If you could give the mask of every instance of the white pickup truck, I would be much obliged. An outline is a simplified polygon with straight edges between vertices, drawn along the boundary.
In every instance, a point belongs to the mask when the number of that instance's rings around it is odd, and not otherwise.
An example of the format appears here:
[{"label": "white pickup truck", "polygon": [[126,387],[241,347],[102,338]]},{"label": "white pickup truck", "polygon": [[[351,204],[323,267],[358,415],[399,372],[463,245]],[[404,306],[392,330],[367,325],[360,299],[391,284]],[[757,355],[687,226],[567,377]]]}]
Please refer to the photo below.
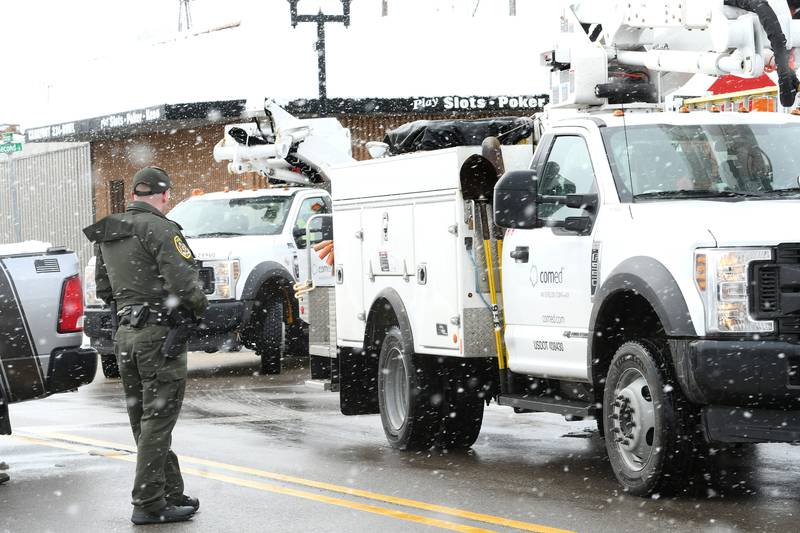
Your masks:
[{"label": "white pickup truck", "polygon": [[97,368],[97,351],[82,347],[82,314],[83,308],[81,282],[76,254],[63,248],[55,248],[46,243],[30,242],[0,245],[0,435],[12,433],[7,404],[42,398],[56,393],[74,390],[93,381]]},{"label": "white pickup truck", "polygon": [[[200,279],[210,303],[194,336],[190,339],[189,350],[237,350],[243,345],[253,348],[261,360],[263,374],[280,373],[282,354],[307,355],[307,324],[300,319],[300,309],[292,288],[300,273],[299,251],[305,248],[305,227],[309,217],[330,211],[330,196],[324,189],[287,186],[197,194],[180,203],[168,213],[167,217],[179,223],[199,264]],[[101,354],[104,373],[109,377],[116,377],[118,372],[111,339],[110,313],[95,296],[93,262],[86,269],[86,333]]]},{"label": "white pickup truck", "polygon": [[[304,254],[307,222],[311,217],[331,212],[331,199],[326,189],[329,179],[319,161],[332,164],[352,161],[350,132],[332,118],[297,119],[272,102],[260,103],[260,120],[225,126],[224,135],[214,148],[214,157],[219,162],[226,162],[230,173],[258,176],[253,189],[229,190],[193,196],[178,205],[166,215],[181,225],[188,242],[200,264],[200,277],[210,304],[196,333],[189,341],[189,350],[237,350],[243,345],[253,348],[260,358],[262,374],[279,374],[282,354],[305,356],[308,352],[308,331],[303,296],[295,297],[294,286],[298,279],[309,279],[305,268],[313,268],[320,262],[315,258],[310,264]],[[107,377],[119,376],[111,339],[111,316],[95,295],[93,262],[86,269],[86,333],[102,356],[103,370]],[[257,188],[260,182],[272,184],[269,188]]]}]

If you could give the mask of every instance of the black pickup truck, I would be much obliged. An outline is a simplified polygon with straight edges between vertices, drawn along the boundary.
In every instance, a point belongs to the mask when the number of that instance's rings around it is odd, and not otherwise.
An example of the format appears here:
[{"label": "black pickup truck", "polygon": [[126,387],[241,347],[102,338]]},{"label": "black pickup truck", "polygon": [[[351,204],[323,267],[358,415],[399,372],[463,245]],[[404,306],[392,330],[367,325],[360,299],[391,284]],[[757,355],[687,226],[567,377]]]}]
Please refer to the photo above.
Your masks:
[{"label": "black pickup truck", "polygon": [[51,394],[73,390],[92,381],[97,369],[97,352],[90,348],[82,348],[83,293],[76,254],[63,248],[53,248],[43,243],[30,242],[26,243],[0,245],[0,434],[11,434],[8,404],[47,397]]}]

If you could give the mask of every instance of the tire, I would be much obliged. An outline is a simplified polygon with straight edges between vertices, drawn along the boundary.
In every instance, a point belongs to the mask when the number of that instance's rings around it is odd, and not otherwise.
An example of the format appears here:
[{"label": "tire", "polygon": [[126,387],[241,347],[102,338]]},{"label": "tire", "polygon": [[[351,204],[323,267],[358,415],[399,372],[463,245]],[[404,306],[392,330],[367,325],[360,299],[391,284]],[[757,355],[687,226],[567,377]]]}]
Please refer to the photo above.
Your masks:
[{"label": "tire", "polygon": [[283,310],[283,301],[277,297],[268,297],[262,304],[263,315],[260,320],[259,329],[255,342],[255,351],[261,360],[261,375],[280,375],[282,350],[284,333]]},{"label": "tire", "polygon": [[439,446],[446,450],[469,449],[478,438],[481,429],[485,403],[483,399],[470,391],[466,391],[458,394],[457,398],[448,402],[449,409],[443,414],[442,431],[438,439]]},{"label": "tire", "polygon": [[378,370],[378,399],[381,418],[386,438],[392,447],[403,450],[426,450],[434,444],[438,435],[442,396],[436,385],[436,380],[425,370],[425,359],[416,356],[398,327],[393,326],[387,332],[383,340],[379,357]]},{"label": "tire", "polygon": [[120,373],[115,354],[105,354],[101,356],[101,365],[103,374],[106,378],[111,379],[120,377]]},{"label": "tire", "polygon": [[603,400],[604,433],[607,451],[614,474],[626,490],[633,495],[644,496],[675,489],[688,478],[694,458],[694,436],[696,425],[696,408],[685,399],[673,377],[662,350],[645,342],[627,342],[620,347],[613,358],[607,377]]},{"label": "tire", "polygon": [[286,354],[297,357],[304,357],[309,356],[309,340],[307,328],[303,326],[302,322],[298,318],[293,325],[287,328],[285,341],[286,349]]}]

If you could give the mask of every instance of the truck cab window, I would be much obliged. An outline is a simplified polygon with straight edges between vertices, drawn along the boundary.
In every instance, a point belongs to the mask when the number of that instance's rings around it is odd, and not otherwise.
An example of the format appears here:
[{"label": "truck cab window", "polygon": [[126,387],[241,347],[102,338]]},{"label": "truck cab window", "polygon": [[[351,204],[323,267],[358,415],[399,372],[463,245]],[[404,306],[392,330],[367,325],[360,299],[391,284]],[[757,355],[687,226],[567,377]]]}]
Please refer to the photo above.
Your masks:
[{"label": "truck cab window", "polygon": [[[573,194],[589,194],[596,193],[595,178],[589,152],[586,143],[583,138],[576,136],[559,136],[554,141],[549,156],[543,166],[539,183],[539,194],[547,196],[561,196]],[[582,216],[582,210],[554,204],[547,204],[539,206],[539,214],[541,218],[551,222],[562,221],[571,216]]]},{"label": "truck cab window", "polygon": [[300,206],[294,228],[295,240],[298,248],[305,248],[306,244],[306,237],[305,232],[307,225],[309,219],[313,216],[321,214],[326,214],[330,212],[329,206],[323,198],[319,197],[315,197],[305,199]]}]

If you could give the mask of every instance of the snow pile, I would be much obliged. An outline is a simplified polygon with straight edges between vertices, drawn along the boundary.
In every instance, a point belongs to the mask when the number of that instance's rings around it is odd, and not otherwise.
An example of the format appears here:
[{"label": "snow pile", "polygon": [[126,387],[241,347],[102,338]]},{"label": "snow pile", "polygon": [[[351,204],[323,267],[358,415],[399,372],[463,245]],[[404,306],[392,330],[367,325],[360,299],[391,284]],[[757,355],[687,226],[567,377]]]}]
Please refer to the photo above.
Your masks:
[{"label": "snow pile", "polygon": [[0,244],[0,255],[9,255],[35,253],[44,253],[48,248],[52,247],[52,243],[31,240],[18,243]]}]

